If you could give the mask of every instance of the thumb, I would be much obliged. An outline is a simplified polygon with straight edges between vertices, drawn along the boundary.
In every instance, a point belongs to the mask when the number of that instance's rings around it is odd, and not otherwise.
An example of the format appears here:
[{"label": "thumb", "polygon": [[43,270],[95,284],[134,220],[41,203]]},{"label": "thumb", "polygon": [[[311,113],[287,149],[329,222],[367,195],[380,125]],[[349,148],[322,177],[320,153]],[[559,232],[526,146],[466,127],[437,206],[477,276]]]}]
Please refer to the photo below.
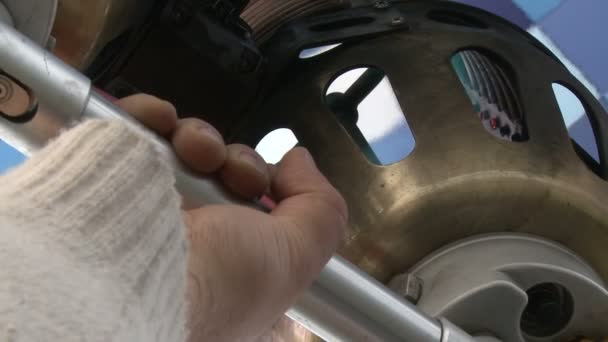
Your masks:
[{"label": "thumb", "polygon": [[280,163],[272,184],[272,191],[278,204],[270,214],[292,222],[286,228],[297,243],[293,260],[296,273],[299,282],[298,287],[308,285],[318,273],[338,247],[345,235],[348,213],[346,203],[342,197],[317,168],[311,155],[306,149],[299,147],[289,152]]}]

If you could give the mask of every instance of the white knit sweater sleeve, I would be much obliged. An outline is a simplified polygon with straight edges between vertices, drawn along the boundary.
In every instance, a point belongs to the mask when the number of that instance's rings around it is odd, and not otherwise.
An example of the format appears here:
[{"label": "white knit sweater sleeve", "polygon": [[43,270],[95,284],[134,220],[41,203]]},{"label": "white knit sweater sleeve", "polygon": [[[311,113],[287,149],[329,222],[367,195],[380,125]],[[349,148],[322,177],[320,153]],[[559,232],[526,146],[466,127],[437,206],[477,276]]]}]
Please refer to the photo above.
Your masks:
[{"label": "white knit sweater sleeve", "polygon": [[25,341],[146,341],[181,342],[186,340],[186,311],[185,298],[187,271],[187,244],[185,228],[181,216],[179,197],[173,187],[174,180],[170,168],[149,143],[130,128],[116,122],[90,121],[69,130],[23,165],[0,177],[0,341],[20,342]]}]

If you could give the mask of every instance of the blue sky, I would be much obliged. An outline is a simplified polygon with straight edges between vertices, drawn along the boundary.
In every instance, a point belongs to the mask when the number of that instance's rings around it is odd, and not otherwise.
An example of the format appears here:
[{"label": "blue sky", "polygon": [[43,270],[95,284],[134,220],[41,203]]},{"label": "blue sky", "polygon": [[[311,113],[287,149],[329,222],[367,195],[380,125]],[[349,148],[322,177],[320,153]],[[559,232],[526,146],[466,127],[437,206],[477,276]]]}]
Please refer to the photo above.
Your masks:
[{"label": "blue sky", "polygon": [[1,140],[0,141],[0,173],[4,173],[4,172],[14,166],[19,164],[25,160],[25,156],[18,152]]}]

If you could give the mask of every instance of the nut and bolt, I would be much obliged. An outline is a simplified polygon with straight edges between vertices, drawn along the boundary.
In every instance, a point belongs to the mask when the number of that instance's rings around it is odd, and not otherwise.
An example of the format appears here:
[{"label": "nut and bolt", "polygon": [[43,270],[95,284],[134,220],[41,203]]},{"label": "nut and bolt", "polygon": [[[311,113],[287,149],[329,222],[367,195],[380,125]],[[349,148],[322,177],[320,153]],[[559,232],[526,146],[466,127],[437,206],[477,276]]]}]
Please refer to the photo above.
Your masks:
[{"label": "nut and bolt", "polygon": [[396,276],[390,281],[388,286],[394,291],[415,305],[422,296],[422,291],[423,281],[418,277],[408,273],[404,273]]}]

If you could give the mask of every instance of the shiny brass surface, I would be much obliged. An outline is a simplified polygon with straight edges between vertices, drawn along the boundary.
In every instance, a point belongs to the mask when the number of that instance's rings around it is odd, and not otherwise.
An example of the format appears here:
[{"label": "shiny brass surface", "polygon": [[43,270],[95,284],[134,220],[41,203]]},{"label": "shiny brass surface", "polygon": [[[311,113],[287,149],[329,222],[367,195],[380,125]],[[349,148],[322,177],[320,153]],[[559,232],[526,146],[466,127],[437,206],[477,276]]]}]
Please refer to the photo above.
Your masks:
[{"label": "shiny brass surface", "polygon": [[[240,132],[240,139],[255,145],[260,138],[276,127],[291,127],[301,144],[311,150],[321,168],[346,197],[351,209],[349,240],[341,253],[380,280],[386,281],[395,273],[404,271],[430,252],[452,241],[481,233],[508,231],[536,234],[564,244],[593,264],[604,278],[608,280],[608,213],[606,206],[608,187],[605,180],[590,171],[575,153],[551,88],[551,82],[559,81],[571,86],[592,111],[598,114],[596,125],[603,131],[608,125],[608,121],[601,106],[561,64],[530,44],[523,45],[506,37],[484,35],[470,31],[438,26],[426,30],[422,22],[413,22],[419,29],[387,35],[340,47],[316,58],[297,61],[284,73],[289,76],[257,111],[259,123]],[[369,162],[347,134],[323,100],[325,89],[335,75],[348,68],[362,65],[376,66],[386,71],[416,139],[415,151],[405,159],[389,166],[378,166]],[[529,141],[516,143],[495,138],[485,131],[449,62],[450,56],[464,45],[492,51],[512,64],[530,136]],[[413,16],[422,9],[418,2],[402,8]],[[597,145],[601,151],[606,151],[607,140],[600,134]]]},{"label": "shiny brass surface", "polygon": [[[430,252],[452,241],[477,234],[504,231],[532,233],[562,243],[581,255],[608,280],[608,212],[606,208],[608,189],[606,182],[591,172],[574,153],[556,102],[538,101],[532,94],[544,93],[551,98],[551,80],[519,83],[521,93],[529,95],[523,98],[530,138],[526,143],[504,142],[491,136],[483,129],[461,87],[443,55],[433,53],[434,49],[451,48],[428,43],[433,39],[417,39],[408,34],[383,37],[335,52],[341,57],[320,59],[302,68],[293,81],[276,95],[277,102],[270,101],[268,113],[290,113],[291,127],[302,144],[310,149],[325,173],[346,197],[351,209],[351,228],[349,241],[341,253],[379,279],[386,281],[395,273],[404,271]],[[414,152],[403,161],[383,167],[369,163],[321,101],[324,87],[336,72],[350,66],[363,64],[375,65],[384,69],[394,85],[417,142]],[[569,84],[579,84],[572,76],[565,74],[558,63],[549,63],[540,52],[531,51],[525,71],[540,76],[545,72],[558,71]],[[502,52],[508,55],[516,51],[505,47]],[[593,101],[591,95],[585,94],[589,104]],[[520,74],[521,79],[530,79],[529,75]]]},{"label": "shiny brass surface", "polygon": [[67,63],[81,70],[85,70],[105,45],[132,25],[135,18],[148,8],[150,0],[59,0],[56,19],[52,34],[56,39],[56,45],[54,53]]},{"label": "shiny brass surface", "polygon": [[[255,146],[265,134],[276,128],[287,127],[293,131],[301,144],[311,151],[321,169],[346,198],[350,208],[350,230],[348,240],[339,253],[382,282],[387,282],[396,274],[405,272],[425,256],[451,242],[479,234],[495,232],[520,232],[540,236],[567,246],[591,264],[604,280],[608,280],[608,187],[605,181],[608,119],[598,102],[563,66],[513,27],[487,14],[474,12],[477,17],[488,23],[489,29],[433,23],[426,18],[427,6],[421,1],[398,5],[412,30],[382,36],[356,43],[346,44],[318,57],[294,61],[282,74],[287,75],[267,100],[255,110],[256,121],[237,133],[237,139]],[[324,102],[326,87],[336,75],[347,69],[361,65],[381,67],[389,78],[416,139],[415,151],[404,160],[388,166],[380,166],[370,163]],[[529,140],[517,143],[496,138],[484,129],[449,62],[451,56],[463,48],[473,48],[494,53],[511,65],[529,134]],[[601,161],[599,175],[591,171],[575,153],[551,87],[552,82],[560,82],[572,89],[586,105],[596,132]],[[460,8],[445,4],[437,5],[456,10]]]}]

